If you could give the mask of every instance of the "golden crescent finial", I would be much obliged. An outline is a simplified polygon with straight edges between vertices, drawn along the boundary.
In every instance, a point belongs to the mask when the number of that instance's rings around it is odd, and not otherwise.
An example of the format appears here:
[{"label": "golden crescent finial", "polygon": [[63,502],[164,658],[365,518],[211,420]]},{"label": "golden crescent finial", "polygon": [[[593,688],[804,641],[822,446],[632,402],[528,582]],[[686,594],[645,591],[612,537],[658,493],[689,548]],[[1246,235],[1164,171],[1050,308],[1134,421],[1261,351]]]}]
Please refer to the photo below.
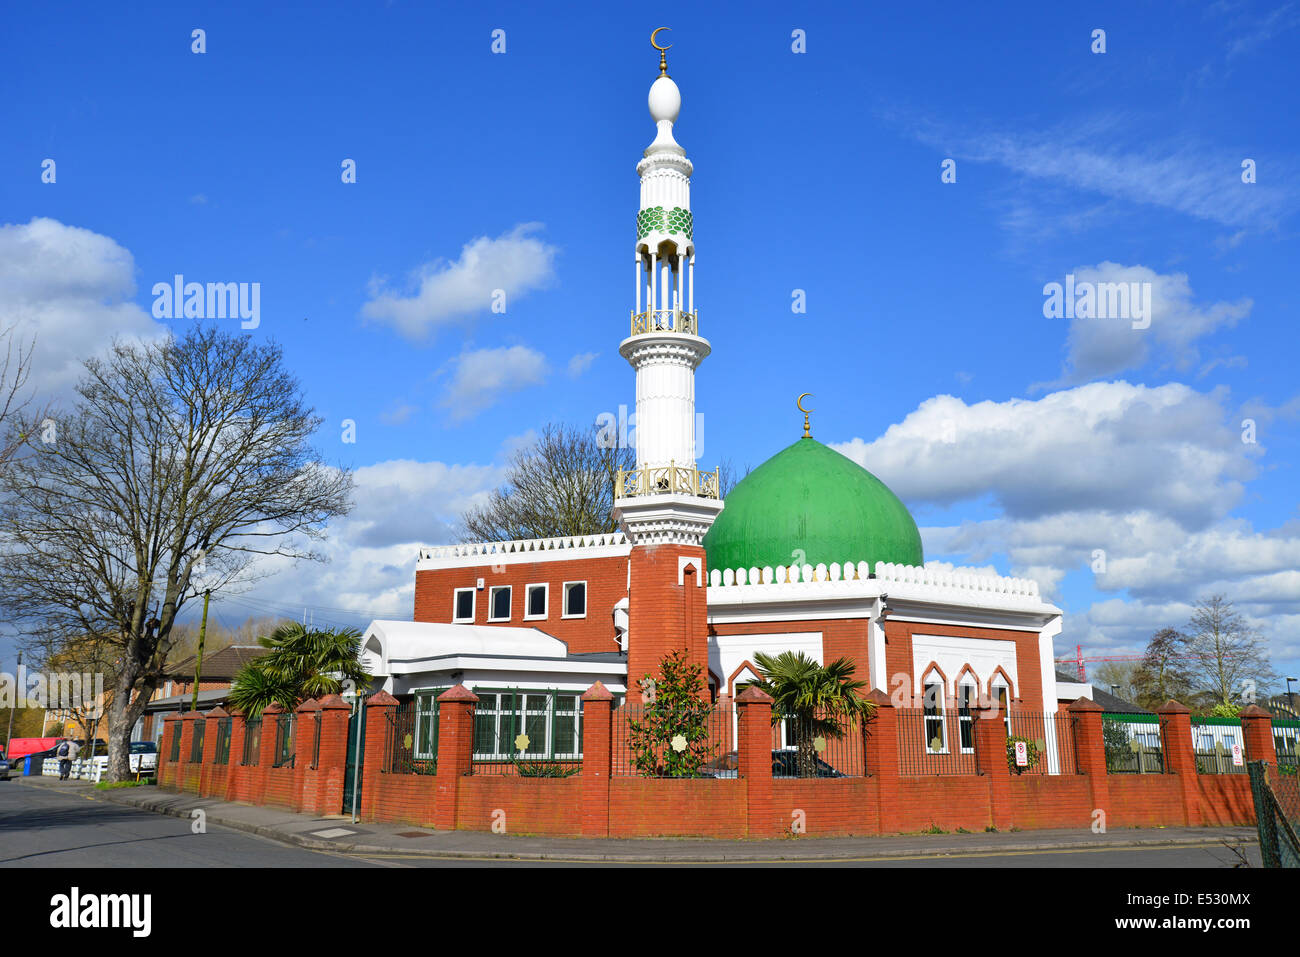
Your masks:
[{"label": "golden crescent finial", "polygon": [[660,76],[667,76],[666,51],[673,45],[664,46],[657,45],[656,37],[659,32],[672,30],[667,27],[661,27],[652,31],[650,40],[652,47],[660,52]]},{"label": "golden crescent finial", "polygon": [[809,413],[816,410],[806,409],[802,406],[802,399],[812,395],[812,393],[803,393],[797,398],[796,405],[799,410],[804,413],[804,430],[803,437],[811,437],[810,430]]}]

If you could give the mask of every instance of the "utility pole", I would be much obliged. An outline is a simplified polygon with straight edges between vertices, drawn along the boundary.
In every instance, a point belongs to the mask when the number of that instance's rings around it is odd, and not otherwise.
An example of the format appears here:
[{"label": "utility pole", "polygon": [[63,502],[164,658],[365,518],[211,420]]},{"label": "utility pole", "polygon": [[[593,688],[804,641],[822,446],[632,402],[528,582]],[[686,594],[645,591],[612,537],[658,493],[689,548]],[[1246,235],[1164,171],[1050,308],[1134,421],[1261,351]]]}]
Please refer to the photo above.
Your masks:
[{"label": "utility pole", "polygon": [[22,652],[20,650],[17,661],[18,669],[14,677],[15,684],[14,693],[14,697],[9,718],[8,727],[5,743],[5,755],[7,759],[11,749],[10,743],[12,739],[12,729],[19,696],[24,694],[25,690],[20,683],[21,679]]},{"label": "utility pole", "polygon": [[197,711],[197,701],[205,639],[206,625],[210,596],[210,589],[204,589],[204,601],[196,659],[194,683],[194,687],[192,696],[191,711]]}]

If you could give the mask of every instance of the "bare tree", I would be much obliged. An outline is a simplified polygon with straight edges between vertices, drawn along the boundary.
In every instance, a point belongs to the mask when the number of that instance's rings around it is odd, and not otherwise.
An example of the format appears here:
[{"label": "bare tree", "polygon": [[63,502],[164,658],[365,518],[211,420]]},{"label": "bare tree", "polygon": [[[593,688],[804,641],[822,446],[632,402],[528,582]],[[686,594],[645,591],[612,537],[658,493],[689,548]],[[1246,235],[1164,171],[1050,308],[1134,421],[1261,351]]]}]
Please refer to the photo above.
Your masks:
[{"label": "bare tree", "polygon": [[[23,342],[18,337],[16,322],[0,330],[0,343],[5,355],[0,362],[0,432],[13,431],[8,428],[17,416],[21,416],[32,399],[27,388],[30,376],[34,339]],[[27,438],[21,431],[6,437],[0,444],[0,468],[12,458]]]},{"label": "bare tree", "polygon": [[1253,702],[1277,676],[1272,670],[1263,637],[1234,609],[1233,604],[1222,595],[1214,595],[1198,602],[1187,628],[1185,641],[1192,679],[1196,686],[1212,695],[1214,704],[1231,705]]},{"label": "bare tree", "polygon": [[510,459],[505,483],[492,493],[487,503],[463,513],[464,541],[497,541],[595,534],[617,530],[612,516],[614,486],[619,469],[629,470],[635,467],[635,451],[620,444],[602,441],[595,430],[584,430],[555,423],[546,425],[535,445],[516,451]]},{"label": "bare tree", "polygon": [[57,417],[54,441],[34,441],[30,422],[19,422],[17,431],[29,437],[0,478],[0,603],[19,621],[112,644],[121,662],[110,711],[109,777],[119,781],[127,775],[130,732],[156,686],[173,645],[176,616],[205,586],[215,590],[250,578],[260,555],[319,559],[310,546],[329,520],[350,510],[350,472],[325,465],[309,443],[322,421],[303,402],[297,380],[283,368],[281,348],[198,326],[181,337],[146,343],[117,342],[105,358],[87,360],[72,409]]},{"label": "bare tree", "polygon": [[1138,696],[1135,676],[1138,669],[1137,663],[1112,661],[1104,663],[1097,667],[1092,677],[1092,684],[1127,701],[1136,702]]}]

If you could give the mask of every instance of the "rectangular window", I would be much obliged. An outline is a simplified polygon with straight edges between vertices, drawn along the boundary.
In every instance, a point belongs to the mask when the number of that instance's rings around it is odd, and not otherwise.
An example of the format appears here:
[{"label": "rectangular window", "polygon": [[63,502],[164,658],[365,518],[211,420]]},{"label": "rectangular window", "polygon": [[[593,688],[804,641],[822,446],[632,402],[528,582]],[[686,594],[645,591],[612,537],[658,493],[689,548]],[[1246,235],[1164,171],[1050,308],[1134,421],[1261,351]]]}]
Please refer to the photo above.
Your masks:
[{"label": "rectangular window", "polygon": [[927,683],[924,687],[923,709],[927,751],[931,753],[947,753],[943,709],[943,685],[938,683]]},{"label": "rectangular window", "polygon": [[455,589],[454,596],[453,623],[473,623],[474,619],[475,590],[471,588]]},{"label": "rectangular window", "polygon": [[489,621],[509,621],[511,617],[511,600],[512,590],[511,586],[497,586],[490,589],[489,596]]},{"label": "rectangular window", "polygon": [[959,685],[959,720],[960,746],[963,753],[969,753],[974,751],[973,736],[973,709],[977,693],[974,685]]},{"label": "rectangular window", "polygon": [[563,617],[567,618],[580,617],[585,617],[586,611],[586,581],[564,583],[564,606]]},{"label": "rectangular window", "polygon": [[525,760],[580,759],[582,755],[582,713],[580,697],[576,692],[530,689],[493,692],[476,691],[480,701],[475,708],[474,731],[474,759],[479,760]]},{"label": "rectangular window", "polygon": [[437,698],[446,688],[417,692],[415,696],[415,739],[414,760],[433,760],[437,757],[439,722],[439,706]]},{"label": "rectangular window", "polygon": [[548,613],[548,584],[531,584],[526,586],[526,599],[525,620],[546,618]]}]

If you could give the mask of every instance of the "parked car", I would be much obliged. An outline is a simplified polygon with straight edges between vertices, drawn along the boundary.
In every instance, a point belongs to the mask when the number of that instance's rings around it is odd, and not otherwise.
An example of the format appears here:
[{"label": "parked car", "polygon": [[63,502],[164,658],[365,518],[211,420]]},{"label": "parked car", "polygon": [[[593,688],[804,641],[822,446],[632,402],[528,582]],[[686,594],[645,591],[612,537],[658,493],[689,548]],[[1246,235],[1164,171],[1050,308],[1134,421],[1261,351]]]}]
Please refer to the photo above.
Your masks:
[{"label": "parked car", "polygon": [[[737,752],[731,751],[705,764],[701,770],[705,776],[721,779],[738,778],[738,761]],[[772,763],[772,773],[774,777],[787,778],[799,777],[798,770],[798,752],[794,749],[779,749],[771,751]],[[815,758],[814,771],[816,777],[842,777],[846,776],[820,758]]]},{"label": "parked car", "polygon": [[0,757],[0,780],[9,780],[9,770],[10,766],[8,761],[6,758]]},{"label": "parked car", "polygon": [[156,743],[151,741],[132,741],[130,745],[130,752],[129,756],[130,770],[135,773],[156,772],[157,766],[158,747]]}]

